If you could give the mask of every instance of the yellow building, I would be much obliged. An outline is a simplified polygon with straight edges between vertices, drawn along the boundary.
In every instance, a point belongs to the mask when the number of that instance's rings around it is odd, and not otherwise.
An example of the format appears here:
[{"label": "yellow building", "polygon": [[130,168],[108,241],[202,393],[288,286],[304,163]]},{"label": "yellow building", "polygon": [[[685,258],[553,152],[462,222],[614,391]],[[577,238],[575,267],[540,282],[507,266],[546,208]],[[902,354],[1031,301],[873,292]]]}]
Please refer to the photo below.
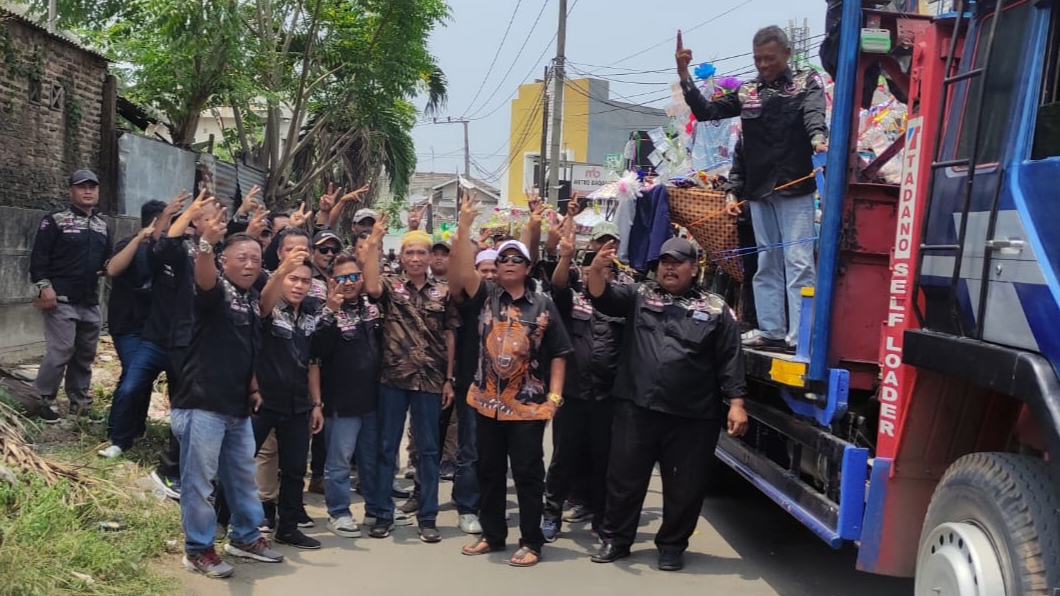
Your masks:
[{"label": "yellow building", "polygon": [[[565,81],[564,90],[561,135],[561,156],[565,163],[603,165],[606,154],[622,152],[630,134],[635,131],[645,131],[668,124],[669,119],[663,110],[609,99],[609,83],[603,80],[584,78]],[[540,154],[543,110],[542,105],[545,83],[540,80],[519,87],[518,95],[511,103],[511,110],[507,180],[502,186],[508,202],[517,205],[526,205],[525,192],[537,185],[534,177]],[[567,180],[567,168],[561,168],[561,180]]]}]

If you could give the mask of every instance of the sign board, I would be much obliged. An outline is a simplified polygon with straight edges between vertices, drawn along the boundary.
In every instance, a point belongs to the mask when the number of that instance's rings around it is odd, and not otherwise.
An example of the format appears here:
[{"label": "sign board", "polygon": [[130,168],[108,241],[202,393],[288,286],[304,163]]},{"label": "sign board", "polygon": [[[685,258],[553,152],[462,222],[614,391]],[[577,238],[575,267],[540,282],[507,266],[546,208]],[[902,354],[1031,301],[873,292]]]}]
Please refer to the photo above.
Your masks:
[{"label": "sign board", "polygon": [[572,165],[571,176],[571,190],[584,194],[592,192],[607,184],[609,180],[609,169],[603,166],[578,164],[579,165]]},{"label": "sign board", "polygon": [[618,173],[622,171],[622,169],[624,158],[622,153],[610,153],[605,156],[605,165],[608,170],[612,172]]}]

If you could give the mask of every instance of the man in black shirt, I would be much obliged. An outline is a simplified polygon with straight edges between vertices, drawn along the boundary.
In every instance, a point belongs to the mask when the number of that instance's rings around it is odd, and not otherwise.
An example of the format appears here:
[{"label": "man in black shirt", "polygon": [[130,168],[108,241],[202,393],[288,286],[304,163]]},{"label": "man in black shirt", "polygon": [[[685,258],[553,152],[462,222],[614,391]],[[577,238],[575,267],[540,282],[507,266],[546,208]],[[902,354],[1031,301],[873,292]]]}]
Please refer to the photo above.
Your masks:
[{"label": "man in black shirt", "polygon": [[[180,443],[181,517],[185,535],[185,568],[213,577],[229,577],[235,570],[214,551],[214,535],[217,518],[209,499],[214,490],[212,482],[217,476],[232,514],[230,538],[224,549],[230,555],[266,562],[282,562],[283,555],[271,549],[257,528],[263,514],[254,479],[254,434],[249,415],[260,407],[261,400],[254,374],[260,340],[260,315],[258,294],[252,287],[261,270],[261,247],[257,240],[240,233],[225,239],[220,260],[224,274],[218,274],[213,247],[223,238],[226,228],[222,211],[207,221],[199,242],[195,265],[194,330],[183,372],[183,380],[173,398],[172,428]],[[192,208],[201,210],[208,198],[201,197]]]},{"label": "man in black shirt", "polygon": [[[812,70],[793,72],[787,67],[791,52],[788,36],[778,27],[771,26],[757,32],[752,43],[758,77],[741,85],[737,91],[710,101],[703,97],[689,75],[692,52],[683,47],[679,31],[676,54],[677,68],[686,102],[698,121],[713,121],[740,116],[743,134],[743,166],[745,178],[742,198],[750,201],[753,228],[758,246],[763,248],[753,282],[759,329],[748,332],[744,338],[745,346],[792,350],[798,339],[802,288],[814,286],[815,188],[813,153],[827,150],[824,91],[821,76]],[[725,206],[733,216],[741,212],[735,196]]]},{"label": "man in black shirt", "polygon": [[269,280],[261,294],[262,331],[260,355],[256,363],[256,377],[263,405],[252,421],[256,443],[259,449],[271,432],[275,431],[279,468],[278,526],[274,536],[277,542],[305,549],[320,549],[320,542],[304,535],[298,528],[303,508],[302,495],[310,437],[323,429],[322,403],[318,400],[310,400],[308,372],[311,338],[316,327],[322,302],[308,295],[313,280],[308,251],[296,249],[289,253]]},{"label": "man in black shirt", "polygon": [[[618,358],[624,319],[606,316],[593,308],[583,284],[570,284],[572,263],[575,251],[575,230],[573,217],[568,217],[564,222],[558,248],[560,257],[552,277],[551,294],[575,348],[568,357],[564,388],[565,406],[557,412],[553,429],[553,452],[546,479],[545,508],[542,520],[542,531],[547,542],[555,541],[561,529],[563,503],[570,495],[580,472],[585,470],[589,509],[592,513],[592,531],[598,533],[602,522],[606,495],[606,476],[611,443],[611,428],[613,413],[611,390],[617,372]],[[590,258],[608,241],[617,240],[614,226],[605,222],[596,226],[586,254]],[[610,268],[604,271],[608,282],[614,281],[614,269]],[[588,269],[588,263],[583,263],[583,269]]]},{"label": "man in black shirt", "polygon": [[95,358],[101,323],[98,288],[100,276],[113,250],[113,242],[104,220],[95,210],[99,200],[99,180],[90,170],[77,170],[69,179],[70,207],[45,216],[39,225],[30,258],[31,281],[37,286],[39,293],[35,306],[43,313],[46,349],[35,383],[35,388],[41,399],[40,417],[46,422],[56,422],[60,416],[54,406],[58,389],[65,379],[65,390],[70,403],[70,413],[74,415],[87,414],[92,404],[90,391],[91,366]]},{"label": "man in black shirt", "polygon": [[361,532],[350,510],[350,462],[355,450],[358,455],[361,489],[365,499],[366,517],[375,518],[385,513],[381,504],[375,501],[379,494],[376,484],[378,480],[374,461],[378,456],[378,445],[361,439],[361,430],[366,424],[373,425],[378,396],[378,381],[381,368],[381,342],[382,322],[380,308],[360,293],[363,286],[360,268],[352,257],[340,254],[334,261],[328,298],[311,345],[311,362],[309,370],[309,389],[311,403],[323,403],[327,459],[324,472],[324,494],[329,517],[328,529],[340,537],[360,537]]},{"label": "man in black shirt", "polygon": [[112,400],[107,432],[112,444],[97,453],[106,458],[117,457],[131,446],[135,438],[144,432],[152,385],[159,372],[167,368],[169,361],[163,348],[143,339],[141,334],[151,307],[151,274],[148,257],[156,220],[166,208],[166,203],[157,200],[146,203],[141,209],[142,231],[118,243],[115,256],[108,262],[106,270],[112,281],[108,305],[108,326],[123,369]]},{"label": "man in black shirt", "polygon": [[728,433],[737,436],[746,432],[747,420],[742,398],[746,391],[738,325],[732,312],[721,297],[695,288],[697,251],[688,240],[674,237],[662,244],[656,282],[617,284],[606,281],[606,272],[613,264],[616,250],[613,241],[598,252],[587,273],[587,287],[595,308],[606,315],[627,320],[613,393],[616,399],[603,528],[604,544],[592,560],[598,563],[609,563],[629,555],[654,465],[660,463],[664,506],[662,526],[656,536],[660,570],[677,570],[683,567],[683,553],[696,526],[706,487],[706,474],[725,415],[723,399],[729,398]]}]

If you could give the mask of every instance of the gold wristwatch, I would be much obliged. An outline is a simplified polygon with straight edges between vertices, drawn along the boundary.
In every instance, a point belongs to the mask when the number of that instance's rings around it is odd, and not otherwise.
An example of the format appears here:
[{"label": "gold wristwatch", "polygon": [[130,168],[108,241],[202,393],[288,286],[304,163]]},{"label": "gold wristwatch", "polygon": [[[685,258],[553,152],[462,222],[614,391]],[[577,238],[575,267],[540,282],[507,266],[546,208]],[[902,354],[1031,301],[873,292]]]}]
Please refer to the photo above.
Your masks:
[{"label": "gold wristwatch", "polygon": [[558,393],[551,392],[547,395],[548,400],[555,404],[558,407],[562,405],[564,401],[563,397]]}]

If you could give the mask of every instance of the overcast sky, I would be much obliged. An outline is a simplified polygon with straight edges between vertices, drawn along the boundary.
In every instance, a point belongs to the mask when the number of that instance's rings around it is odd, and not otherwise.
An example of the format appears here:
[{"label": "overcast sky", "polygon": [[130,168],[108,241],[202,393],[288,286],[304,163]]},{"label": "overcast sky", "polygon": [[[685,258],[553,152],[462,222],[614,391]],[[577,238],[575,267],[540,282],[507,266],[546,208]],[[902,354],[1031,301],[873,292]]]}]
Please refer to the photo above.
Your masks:
[{"label": "overcast sky", "polygon": [[[675,81],[674,56],[676,30],[683,29],[685,46],[694,50],[694,62],[715,60],[721,74],[744,73],[754,69],[750,55],[718,60],[751,52],[751,39],[756,29],[773,24],[786,27],[790,19],[808,19],[814,62],[824,26],[825,0],[664,0],[657,2],[626,0],[568,0],[567,57],[572,78],[584,73],[611,80],[611,98],[663,107],[669,102],[669,84]],[[431,48],[448,78],[449,101],[441,116],[472,118],[469,134],[473,177],[485,177],[476,165],[500,178],[506,163],[511,101],[519,84],[542,77],[544,67],[554,55],[559,0],[448,0],[453,14],[449,23],[433,32]],[[454,172],[463,169],[463,138],[461,125],[419,124],[414,131],[419,171]],[[665,71],[631,75],[631,71]],[[512,19],[506,40],[503,34]]]}]

